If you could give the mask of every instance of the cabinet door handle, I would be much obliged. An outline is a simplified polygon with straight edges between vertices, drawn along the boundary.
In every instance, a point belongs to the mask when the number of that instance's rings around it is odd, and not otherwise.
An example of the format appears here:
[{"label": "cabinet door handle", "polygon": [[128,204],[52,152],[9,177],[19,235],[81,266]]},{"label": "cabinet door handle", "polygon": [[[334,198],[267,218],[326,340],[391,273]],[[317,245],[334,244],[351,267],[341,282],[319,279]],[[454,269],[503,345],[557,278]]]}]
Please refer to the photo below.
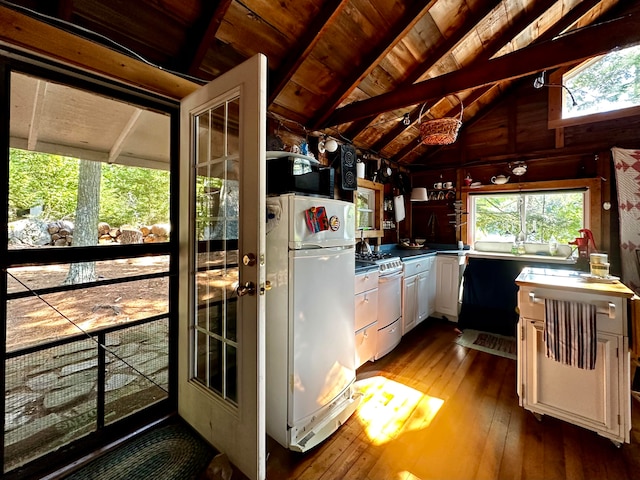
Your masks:
[{"label": "cabinet door handle", "polygon": [[[603,313],[607,314],[610,319],[616,319],[616,307],[615,303],[611,302],[607,302],[606,308],[602,303],[597,304],[597,313]],[[544,303],[544,298],[536,296],[535,292],[529,292],[528,296],[530,305],[533,305],[537,303]]]},{"label": "cabinet door handle", "polygon": [[365,303],[368,303],[369,301],[368,295],[365,295],[364,300]]}]

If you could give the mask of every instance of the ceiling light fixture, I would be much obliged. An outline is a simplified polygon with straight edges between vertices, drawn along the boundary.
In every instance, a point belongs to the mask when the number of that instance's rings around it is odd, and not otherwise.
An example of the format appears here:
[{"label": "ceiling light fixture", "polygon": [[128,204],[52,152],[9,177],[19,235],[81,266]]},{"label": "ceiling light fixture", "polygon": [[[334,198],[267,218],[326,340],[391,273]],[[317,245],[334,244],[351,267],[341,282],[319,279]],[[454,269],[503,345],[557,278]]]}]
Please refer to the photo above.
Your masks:
[{"label": "ceiling light fixture", "polygon": [[417,188],[413,188],[411,192],[411,194],[410,201],[415,202],[423,202],[428,201],[428,193],[426,188],[424,187],[419,187]]},{"label": "ceiling light fixture", "polygon": [[322,135],[322,136],[318,142],[318,152],[322,154],[326,152],[333,153],[338,149],[338,143],[334,139],[330,138],[326,135]]},{"label": "ceiling light fixture", "polygon": [[555,84],[545,83],[545,71],[542,71],[534,80],[533,84],[534,88],[539,89],[543,87],[557,87],[564,88],[568,93],[571,98],[573,106],[575,107],[578,105],[572,93],[569,88],[562,84]]},{"label": "ceiling light fixture", "polygon": [[323,152],[324,154],[326,150],[325,145],[326,140],[326,136],[322,136],[318,143],[318,152],[322,154]]},{"label": "ceiling light fixture", "polygon": [[525,162],[523,161],[518,161],[511,164],[510,162],[509,167],[513,174],[517,176],[521,176],[525,174],[527,170],[527,166]]},{"label": "ceiling light fixture", "polygon": [[338,144],[335,139],[330,138],[324,142],[325,144],[324,146],[327,152],[333,153],[334,152],[338,149]]}]

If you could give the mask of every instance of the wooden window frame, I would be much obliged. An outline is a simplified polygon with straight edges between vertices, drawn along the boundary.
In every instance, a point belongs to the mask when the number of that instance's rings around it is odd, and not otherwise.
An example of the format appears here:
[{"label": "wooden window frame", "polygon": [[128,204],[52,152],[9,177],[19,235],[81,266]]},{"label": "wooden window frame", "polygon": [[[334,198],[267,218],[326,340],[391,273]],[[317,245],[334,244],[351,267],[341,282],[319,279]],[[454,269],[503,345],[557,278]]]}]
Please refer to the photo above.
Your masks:
[{"label": "wooden window frame", "polygon": [[[589,223],[584,226],[592,231],[596,245],[600,245],[602,241],[602,230],[603,226],[602,219],[602,180],[598,178],[583,178],[585,179],[556,180],[548,181],[513,183],[498,185],[484,185],[478,188],[462,187],[461,200],[467,211],[471,209],[470,195],[481,193],[512,193],[542,191],[558,191],[582,189],[586,188],[588,192],[588,204],[585,204],[585,218]],[[468,244],[470,240],[468,225],[465,223],[461,228],[461,239]],[[576,231],[576,236],[580,235]]]},{"label": "wooden window frame", "polygon": [[550,74],[548,84],[555,86],[548,87],[548,129],[561,129],[567,127],[606,121],[621,118],[640,115],[640,106],[637,106],[600,113],[592,114],[569,118],[562,118],[562,95],[564,89],[559,86],[563,85],[564,75],[578,68],[581,64],[559,68]]}]

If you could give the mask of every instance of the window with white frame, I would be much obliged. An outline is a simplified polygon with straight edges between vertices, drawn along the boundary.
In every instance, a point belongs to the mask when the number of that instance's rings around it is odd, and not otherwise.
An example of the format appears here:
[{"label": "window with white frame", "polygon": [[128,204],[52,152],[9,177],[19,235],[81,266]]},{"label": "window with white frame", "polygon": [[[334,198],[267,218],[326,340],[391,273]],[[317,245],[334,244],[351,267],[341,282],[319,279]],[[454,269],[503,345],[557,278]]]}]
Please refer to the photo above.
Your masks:
[{"label": "window with white frame", "polygon": [[640,111],[640,45],[622,49],[591,59],[573,67],[562,67],[550,73],[548,83],[544,82],[544,73],[537,81],[539,86],[558,87],[549,89],[549,115],[548,124],[549,128],[558,128],[638,115]]},{"label": "window with white frame", "polygon": [[514,192],[470,194],[470,219],[472,242],[482,241],[513,242],[520,236],[525,242],[546,244],[553,238],[559,243],[565,244],[579,236],[578,230],[586,227],[588,197],[588,189],[576,190]]},{"label": "window with white frame", "polygon": [[632,47],[614,51],[584,63],[563,75],[563,85],[567,87],[563,92],[562,118],[570,118],[624,109],[640,105],[640,45]]}]

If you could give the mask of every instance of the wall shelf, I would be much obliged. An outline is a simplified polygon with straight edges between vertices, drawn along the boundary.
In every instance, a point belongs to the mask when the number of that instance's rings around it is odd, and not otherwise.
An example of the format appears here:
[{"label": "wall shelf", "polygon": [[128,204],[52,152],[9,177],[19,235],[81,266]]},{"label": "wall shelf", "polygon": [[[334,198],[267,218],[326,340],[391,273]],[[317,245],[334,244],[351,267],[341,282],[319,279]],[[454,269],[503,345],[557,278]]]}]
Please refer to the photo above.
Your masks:
[{"label": "wall shelf", "polygon": [[356,208],[356,238],[379,238],[384,236],[383,222],[384,218],[383,204],[384,200],[384,185],[364,179],[358,178],[357,182],[358,188],[355,196]]}]

